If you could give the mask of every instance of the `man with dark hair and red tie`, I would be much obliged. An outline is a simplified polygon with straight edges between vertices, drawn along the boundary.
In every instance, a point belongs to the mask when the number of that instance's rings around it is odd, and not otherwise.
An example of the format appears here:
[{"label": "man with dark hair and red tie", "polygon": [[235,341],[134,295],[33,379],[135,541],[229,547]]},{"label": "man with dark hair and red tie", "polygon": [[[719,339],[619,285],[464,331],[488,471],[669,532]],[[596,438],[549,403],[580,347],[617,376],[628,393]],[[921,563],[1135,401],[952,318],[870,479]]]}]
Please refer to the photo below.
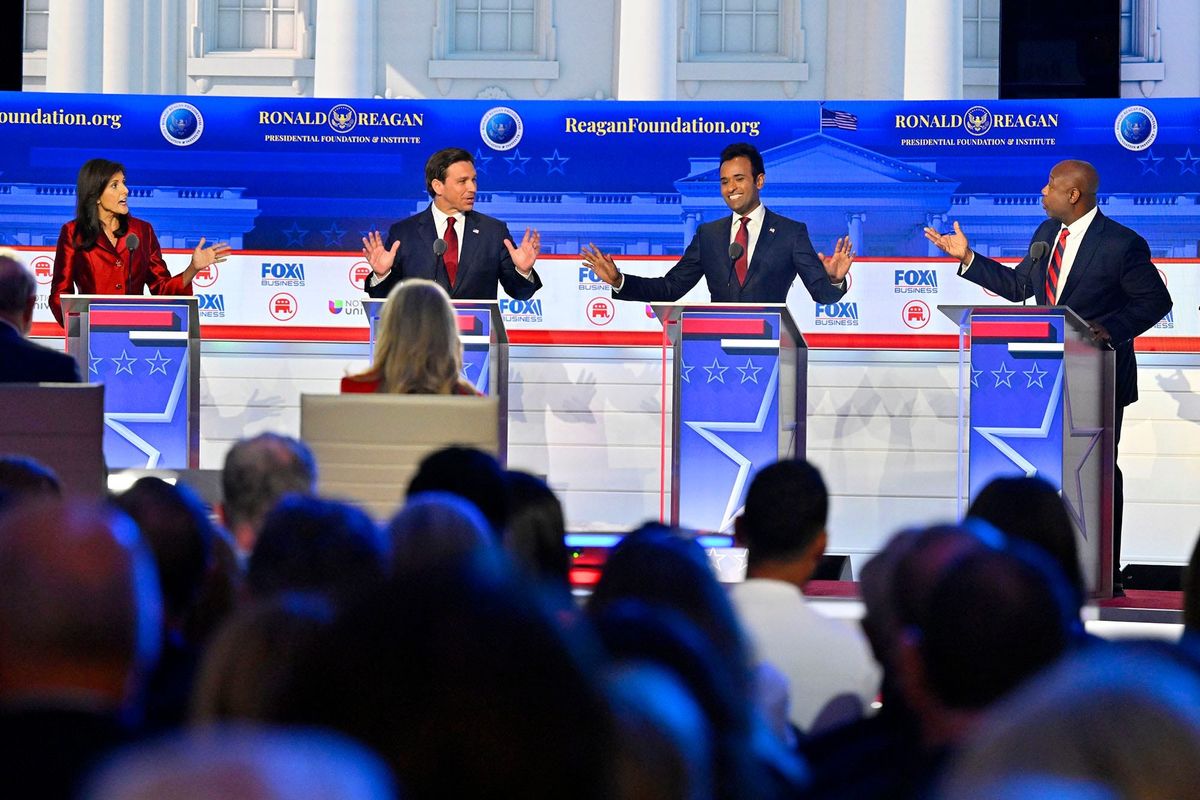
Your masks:
[{"label": "man with dark hair and red tie", "polygon": [[515,246],[505,223],[474,210],[477,188],[476,172],[471,154],[461,148],[446,148],[433,154],[426,163],[425,172],[427,191],[432,201],[428,208],[389,227],[386,242],[376,230],[363,239],[363,256],[371,266],[372,274],[367,278],[366,291],[371,298],[384,298],[402,279],[416,277],[431,280],[441,285],[453,299],[496,299],[498,283],[514,299],[527,300],[543,285],[533,267],[540,252],[540,234],[527,228],[519,246]]},{"label": "man with dark hair and red tie", "polygon": [[759,200],[765,180],[764,160],[756,148],[746,142],[727,145],[721,154],[719,171],[721,195],[734,214],[700,225],[681,259],[663,277],[651,278],[623,274],[610,257],[591,244],[580,254],[595,273],[613,287],[613,298],[646,302],[678,300],[704,277],[713,302],[783,303],[797,275],[815,302],[829,304],[839,301],[846,292],[846,277],[854,258],[849,236],[839,238],[830,257],[814,251],[805,224],[768,211]]},{"label": "man with dark hair and red tie", "polygon": [[[1119,444],[1124,407],[1137,400],[1136,366],[1133,339],[1152,327],[1170,311],[1173,302],[1152,260],[1145,238],[1102,214],[1097,207],[1098,175],[1092,164],[1077,160],[1064,160],[1054,166],[1042,191],[1042,204],[1049,218],[1037,228],[1031,241],[1031,253],[1045,249],[1038,257],[1027,256],[1012,270],[972,250],[957,221],[948,235],[925,227],[925,238],[961,263],[959,275],[1015,303],[1033,296],[1039,304],[1068,306],[1089,324],[1093,340],[1116,349],[1116,397],[1115,440]],[[1119,567],[1124,484],[1119,467],[1115,468],[1113,557],[1115,591],[1120,592]]]}]

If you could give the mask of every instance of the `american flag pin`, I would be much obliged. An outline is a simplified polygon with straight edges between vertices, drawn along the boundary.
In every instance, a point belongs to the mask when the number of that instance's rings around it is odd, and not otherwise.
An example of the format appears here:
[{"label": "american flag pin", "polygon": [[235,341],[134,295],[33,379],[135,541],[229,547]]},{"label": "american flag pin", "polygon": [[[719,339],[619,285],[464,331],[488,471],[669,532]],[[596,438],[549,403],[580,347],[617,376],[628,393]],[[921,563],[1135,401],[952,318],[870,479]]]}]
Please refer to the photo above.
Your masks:
[{"label": "american flag pin", "polygon": [[479,234],[479,229],[475,228],[476,229],[472,229],[472,233],[475,234]]},{"label": "american flag pin", "polygon": [[769,228],[769,233],[774,234],[775,232],[775,228]]}]

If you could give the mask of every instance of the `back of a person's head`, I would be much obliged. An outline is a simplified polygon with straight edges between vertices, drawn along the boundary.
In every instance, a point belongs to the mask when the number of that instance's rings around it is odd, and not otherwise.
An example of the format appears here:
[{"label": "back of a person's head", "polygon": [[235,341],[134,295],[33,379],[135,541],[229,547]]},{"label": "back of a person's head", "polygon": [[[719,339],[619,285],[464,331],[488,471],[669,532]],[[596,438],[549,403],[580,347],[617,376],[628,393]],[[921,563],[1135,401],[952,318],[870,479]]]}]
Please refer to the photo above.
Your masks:
[{"label": "back of a person's head", "polygon": [[1044,479],[1037,477],[996,477],[983,488],[967,510],[967,516],[985,520],[1010,537],[1026,540],[1044,549],[1056,561],[1071,584],[1076,587],[1081,604],[1087,593],[1080,565],[1077,542],[1067,509],[1057,490]]},{"label": "back of a person's head", "polygon": [[33,675],[43,668],[60,679],[69,674],[94,667],[111,676],[149,667],[157,655],[161,634],[161,600],[153,561],[132,520],[119,510],[86,503],[45,501],[20,504],[0,517],[0,671]]},{"label": "back of a person's head", "polygon": [[740,540],[748,549],[748,558],[751,563],[773,560],[785,560],[800,556],[825,528],[828,514],[828,493],[820,472],[812,465],[802,460],[783,460],[765,467],[755,475],[748,490],[742,515],[738,522],[737,532]]},{"label": "back of a person's head", "polygon": [[412,278],[403,281],[391,291],[380,313],[373,367],[380,375],[382,391],[409,394],[449,394],[459,381],[462,368],[462,345],[458,331],[456,315],[446,291],[434,281]]},{"label": "back of a person's head", "polygon": [[0,459],[0,511],[8,506],[28,499],[39,498],[53,499],[62,497],[62,487],[58,476],[48,467],[29,457],[17,455],[2,455]]},{"label": "back of a person's head", "polygon": [[1200,536],[1198,536],[1193,548],[1189,561],[1184,571],[1183,580],[1184,610],[1184,621],[1185,629],[1192,633],[1200,633]]},{"label": "back of a person's head", "polygon": [[494,560],[459,559],[436,568],[394,578],[342,609],[319,649],[306,659],[288,700],[292,723],[324,725],[350,734],[385,756],[410,797],[607,797],[611,762],[611,723],[585,627],[562,628],[533,589],[514,578]]},{"label": "back of a person's head", "polygon": [[473,504],[484,514],[498,542],[508,517],[503,470],[495,457],[477,449],[452,445],[437,451],[424,458],[410,481],[407,492],[409,498],[428,491],[441,491],[460,496]]},{"label": "back of a person's head", "polygon": [[115,500],[116,504],[136,522],[155,559],[166,613],[171,622],[182,624],[197,598],[211,562],[216,532],[199,497],[184,485],[171,485],[157,477],[142,477]]},{"label": "back of a person's head", "polygon": [[1065,607],[1065,595],[1052,581],[1061,580],[1057,573],[1008,552],[984,548],[963,555],[944,571],[930,593],[924,621],[920,622],[918,645],[929,687],[944,707],[960,709],[984,709],[1057,660],[1071,644],[1070,611]]},{"label": "back of a person's head", "polygon": [[[1124,641],[1101,644],[1069,655],[998,704],[949,766],[941,795],[949,800],[1010,797],[1060,797],[1052,793],[1034,794],[1038,781],[1031,778],[1103,787],[1115,798],[1148,798],[1166,800],[1194,796],[1200,781],[1200,678],[1193,667],[1168,643]],[[1026,781],[1026,794],[1004,793],[1017,780]]]},{"label": "back of a person's head", "polygon": [[301,441],[274,433],[265,433],[236,442],[227,453],[222,474],[223,506],[226,526],[233,530],[243,525],[257,531],[268,511],[286,494],[311,494],[315,491],[316,475],[316,464],[310,449]]},{"label": "back of a person's head", "polygon": [[328,599],[316,594],[282,593],[265,600],[244,606],[234,613],[218,631],[207,648],[198,673],[192,698],[192,720],[201,723],[238,720],[266,722],[277,721],[282,715],[282,697],[299,662],[333,621],[333,605]]},{"label": "back of a person's head", "polygon": [[0,316],[10,318],[23,314],[36,293],[36,283],[34,277],[20,260],[16,251],[5,248],[0,250]]},{"label": "back of a person's head", "polygon": [[624,537],[607,558],[600,578],[589,601],[589,608],[599,612],[612,603],[631,599],[678,611],[700,630],[721,659],[731,681],[741,689],[748,690],[749,668],[747,645],[729,598],[713,572],[703,549],[695,541],[684,538],[672,529],[651,523]]},{"label": "back of a person's head", "polygon": [[331,732],[239,726],[187,731],[172,737],[150,741],[125,751],[100,770],[86,795],[89,800],[214,800],[329,800],[391,800],[398,796],[386,766],[363,746]]},{"label": "back of a person's head", "polygon": [[338,596],[380,579],[385,574],[388,552],[386,540],[375,524],[363,511],[346,503],[299,495],[291,495],[282,499],[266,517],[247,567],[247,586],[253,595],[260,598],[284,591],[316,591]]},{"label": "back of a person's head", "polygon": [[570,557],[565,540],[565,524],[562,506],[555,494],[543,480],[528,473],[510,470],[505,473],[508,504],[508,518],[504,536],[505,549],[511,554],[516,564],[528,574],[537,578],[565,585],[568,580]]},{"label": "back of a person's head", "polygon": [[392,571],[396,574],[406,574],[445,564],[460,559],[495,550],[497,546],[491,527],[480,511],[471,503],[460,496],[441,491],[426,491],[410,498],[387,525],[387,536],[390,542]]}]

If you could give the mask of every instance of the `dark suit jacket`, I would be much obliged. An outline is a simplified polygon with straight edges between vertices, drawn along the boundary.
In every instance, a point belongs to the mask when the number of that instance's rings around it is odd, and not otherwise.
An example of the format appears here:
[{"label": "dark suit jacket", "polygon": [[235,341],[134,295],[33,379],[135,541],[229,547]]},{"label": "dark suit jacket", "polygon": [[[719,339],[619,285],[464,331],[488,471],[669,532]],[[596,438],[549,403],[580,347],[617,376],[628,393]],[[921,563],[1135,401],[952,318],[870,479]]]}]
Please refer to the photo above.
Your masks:
[{"label": "dark suit jacket", "polygon": [[385,298],[394,286],[405,278],[417,277],[436,281],[455,299],[496,299],[498,282],[509,296],[521,300],[528,299],[543,285],[535,270],[530,281],[519,274],[503,241],[513,239],[504,222],[472,210],[466,214],[463,230],[459,231],[461,246],[455,286],[451,289],[444,266],[433,252],[434,241],[438,238],[432,210],[428,209],[390,226],[385,244],[388,250],[397,239],[401,242],[390,274],[376,286],[367,288],[368,296],[375,298]]},{"label": "dark suit jacket", "polygon": [[31,342],[20,335],[14,327],[0,320],[0,382],[17,383],[62,382],[80,382],[81,378],[75,360],[68,356]]},{"label": "dark suit jacket", "polygon": [[[1057,303],[1069,307],[1083,319],[1103,325],[1111,335],[1116,352],[1116,401],[1119,408],[1137,401],[1136,364],[1133,339],[1159,322],[1173,307],[1170,295],[1151,259],[1149,248],[1143,237],[1098,211],[1081,242],[1065,285],[1061,286]],[[1062,223],[1049,218],[1039,226],[1030,242],[1045,241],[1050,248],[1045,257],[1034,261],[1027,256],[1012,270],[978,253],[962,276],[1014,302],[1034,297],[1039,304],[1046,304],[1045,282],[1047,267]]]},{"label": "dark suit jacket", "polygon": [[653,278],[625,275],[622,290],[613,292],[613,298],[648,302],[677,300],[693,288],[702,276],[706,279],[712,302],[784,303],[790,287],[798,274],[815,302],[826,304],[838,302],[846,292],[832,284],[813,248],[804,224],[774,213],[767,209],[744,285],[739,285],[728,253],[732,233],[733,217],[729,215],[700,226],[681,259],[663,277]]}]

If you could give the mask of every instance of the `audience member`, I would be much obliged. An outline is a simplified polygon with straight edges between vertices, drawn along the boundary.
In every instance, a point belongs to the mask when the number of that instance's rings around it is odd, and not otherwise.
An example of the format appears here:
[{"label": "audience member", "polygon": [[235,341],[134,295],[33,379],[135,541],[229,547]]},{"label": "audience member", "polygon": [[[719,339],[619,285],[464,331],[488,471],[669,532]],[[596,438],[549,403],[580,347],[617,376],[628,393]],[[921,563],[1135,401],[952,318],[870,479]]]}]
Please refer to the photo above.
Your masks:
[{"label": "audience member", "polygon": [[198,594],[185,626],[185,637],[200,646],[206,644],[216,630],[234,610],[242,593],[244,578],[242,567],[232,535],[221,527],[215,525],[211,556],[208,570],[203,577]]},{"label": "audience member", "polygon": [[0,511],[12,504],[34,498],[54,499],[62,497],[62,487],[58,476],[49,468],[34,459],[18,455],[2,455],[0,459]]},{"label": "audience member", "polygon": [[507,518],[507,505],[503,469],[493,456],[473,448],[453,446],[435,452],[423,459],[410,481],[407,492],[409,498],[428,491],[443,491],[462,497],[476,506],[488,521],[497,542],[501,541]]},{"label": "audience member", "polygon": [[286,591],[307,591],[322,592],[336,599],[383,579],[389,554],[386,540],[375,524],[363,511],[346,503],[291,494],[283,498],[268,514],[262,525],[258,540],[248,564],[246,582],[250,593],[259,599]]},{"label": "audience member", "polygon": [[410,498],[404,507],[393,517],[387,529],[392,555],[392,572],[401,575],[449,563],[463,558],[493,551],[497,548],[491,528],[479,510],[473,504],[459,496],[441,491],[427,491]]},{"label": "audience member", "polygon": [[76,361],[67,355],[31,342],[26,338],[30,331],[37,294],[37,285],[31,272],[19,261],[16,252],[9,250],[0,250],[0,383],[79,382],[81,378]]},{"label": "audience member", "polygon": [[170,484],[157,477],[142,477],[114,502],[136,522],[155,560],[163,602],[163,640],[160,661],[148,681],[145,701],[146,721],[149,728],[158,729],[177,726],[184,721],[199,659],[199,642],[188,640],[186,635],[190,619],[212,561],[213,541],[217,535],[201,500],[186,486]]},{"label": "audience member", "polygon": [[31,501],[0,515],[0,772],[5,796],[70,799],[93,764],[137,735],[131,705],[156,658],[161,628],[161,603],[153,561],[132,521],[123,513],[90,505]]},{"label": "audience member", "polygon": [[324,725],[352,735],[385,757],[409,798],[437,797],[610,798],[614,748],[611,717],[600,686],[593,649],[583,628],[563,629],[532,592],[492,560],[464,560],[396,578],[341,610],[330,632],[304,662],[287,699],[293,723]]},{"label": "audience member", "polygon": [[752,641],[758,658],[779,668],[789,679],[792,722],[803,731],[813,733],[862,716],[877,695],[881,673],[862,634],[842,621],[828,618],[807,606],[802,591],[821,561],[827,542],[828,493],[818,469],[803,461],[789,460],[769,465],[755,476],[748,491],[743,514],[735,522],[735,542],[748,550],[746,581],[732,587],[732,602]]},{"label": "audience member", "polygon": [[462,377],[462,345],[455,311],[445,290],[433,281],[411,277],[401,282],[389,292],[379,316],[372,366],[367,372],[342,378],[341,389],[342,393],[375,393],[479,395],[474,387]]},{"label": "audience member", "polygon": [[1062,797],[1057,788],[1063,785],[1092,787],[1101,797],[1167,800],[1193,796],[1200,781],[1200,676],[1165,643],[1122,642],[1075,653],[1023,686],[992,712],[965,745],[948,772],[941,795],[949,800],[1012,797]]},{"label": "audience member", "polygon": [[248,556],[253,548],[263,521],[268,513],[285,494],[312,495],[315,491],[317,471],[313,456],[307,445],[296,439],[272,433],[263,433],[251,438],[238,440],[226,454],[222,476],[223,502],[221,508],[224,525],[229,529],[242,556]]},{"label": "audience member", "polygon": [[242,608],[217,632],[203,659],[192,700],[191,717],[196,722],[242,721],[275,722],[285,717],[281,697],[302,655],[316,643],[332,622],[333,606],[329,599],[315,594],[280,593]]},{"label": "audience member", "polygon": [[556,495],[542,479],[525,472],[509,470],[504,475],[508,508],[507,524],[504,533],[504,546],[520,569],[535,579],[548,584],[569,588],[570,555],[566,545],[563,509]]},{"label": "audience member", "polygon": [[1048,482],[1039,477],[1012,476],[995,478],[982,489],[967,510],[967,517],[983,519],[1009,537],[1027,541],[1045,550],[1059,566],[1078,596],[1078,605],[1082,606],[1087,596],[1087,590],[1081,568],[1076,537],[1067,509],[1057,490]]},{"label": "audience member", "polygon": [[91,800],[295,800],[391,800],[397,796],[393,782],[381,760],[359,745],[329,732],[250,727],[234,727],[211,730],[193,731],[132,749],[110,762],[96,778],[87,796]]}]

